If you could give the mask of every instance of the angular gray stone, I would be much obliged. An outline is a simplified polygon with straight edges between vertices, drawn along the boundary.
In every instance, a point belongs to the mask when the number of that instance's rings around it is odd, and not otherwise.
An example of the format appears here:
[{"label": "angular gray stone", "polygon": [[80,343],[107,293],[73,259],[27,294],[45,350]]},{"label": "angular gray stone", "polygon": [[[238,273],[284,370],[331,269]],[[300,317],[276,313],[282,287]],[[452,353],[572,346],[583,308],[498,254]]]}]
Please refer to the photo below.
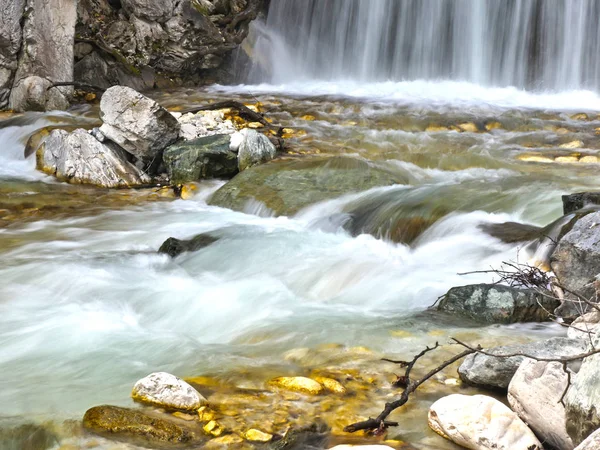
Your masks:
[{"label": "angular gray stone", "polygon": [[574,450],[596,450],[600,449],[600,429],[593,433],[579,445]]},{"label": "angular gray stone", "polygon": [[173,258],[174,258],[185,252],[190,252],[197,251],[210,245],[219,240],[219,238],[206,234],[200,234],[188,240],[182,240],[171,237],[166,240],[161,246],[158,251],[158,253],[166,254]]},{"label": "angular gray stone", "polygon": [[[14,82],[16,93],[11,92],[10,101],[10,107],[15,110],[20,111],[26,110],[29,103],[26,94],[33,91],[29,88],[24,88],[24,80],[33,76],[56,82],[70,81],[73,79],[75,26],[77,19],[76,1],[68,0],[27,0],[26,8],[27,12],[23,27],[22,47],[19,56],[18,68],[15,75]],[[51,90],[62,92],[63,97],[68,98],[72,92],[72,87],[62,87]],[[55,109],[56,102],[44,109]],[[36,91],[37,101],[41,98]]]},{"label": "angular gray stone", "polygon": [[53,83],[47,79],[36,76],[30,76],[15,83],[10,94],[10,108],[16,111],[39,111],[62,110],[69,108],[69,101],[59,88],[48,89]]},{"label": "angular gray stone", "polygon": [[238,149],[238,167],[240,172],[241,172],[250,167],[257,165],[262,164],[271,160],[276,156],[276,148],[265,135],[251,129],[244,129],[240,132],[245,136]]},{"label": "angular gray stone", "polygon": [[584,216],[575,223],[570,231],[561,238],[551,258],[551,266],[561,285],[570,290],[590,298],[595,292],[593,285],[594,278],[600,273],[600,212],[594,212]]},{"label": "angular gray stone", "polygon": [[137,401],[167,408],[194,411],[198,409],[206,403],[206,399],[202,395],[186,382],[175,376],[165,372],[159,372],[151,374],[137,382],[132,391],[132,398]]},{"label": "angular gray stone", "polygon": [[167,172],[172,183],[179,184],[207,178],[231,177],[238,172],[238,164],[237,155],[229,150],[230,135],[215,135],[175,144],[166,149],[163,154],[163,159]]},{"label": "angular gray stone", "polygon": [[25,0],[0,1],[0,110],[5,109],[8,105],[8,100],[13,80],[14,73],[17,68],[17,58],[19,50],[21,47],[22,37],[21,20],[23,16],[25,4]]},{"label": "angular gray stone", "polygon": [[100,115],[103,122],[100,131],[109,139],[146,164],[150,163],[160,156],[160,152],[173,143],[178,139],[180,128],[179,122],[165,109],[153,100],[128,87],[120,86],[115,86],[110,88],[103,94],[100,105]]},{"label": "angular gray stone", "polygon": [[123,151],[113,146],[109,146],[101,143],[88,132],[82,129],[78,129],[71,133],[64,130],[53,130],[38,149],[36,155],[38,169],[59,179],[74,184],[91,184],[103,187],[123,187],[149,183],[149,178],[127,160]]},{"label": "angular gray stone", "polygon": [[567,331],[568,337],[574,339],[581,339],[587,342],[591,342],[591,340],[600,330],[600,312],[594,310],[579,317],[574,321],[571,324]]},{"label": "angular gray stone", "polygon": [[579,210],[585,207],[594,207],[598,208],[600,204],[600,192],[582,192],[580,193],[570,194],[562,196],[563,210],[564,215],[570,214]]},{"label": "angular gray stone", "polygon": [[[525,360],[525,356],[497,357],[480,354],[471,354],[465,358],[458,370],[460,378],[466,383],[487,388],[506,390],[520,365]],[[491,349],[487,352],[500,356],[504,354],[524,353],[534,356],[547,358],[573,356],[585,353],[587,349],[586,343],[578,339],[572,339],[556,337],[549,339],[525,344],[504,346]]]},{"label": "angular gray stone", "polygon": [[508,390],[508,401],[512,410],[516,412],[519,416],[536,434],[544,444],[548,444],[558,450],[572,450],[574,445],[566,430],[566,417],[565,408],[561,401],[563,395],[568,384],[568,377],[561,363],[555,362],[544,362],[527,359],[522,362],[510,383]]},{"label": "angular gray stone", "polygon": [[174,5],[174,0],[121,0],[122,7],[127,13],[152,21],[163,22],[168,20],[173,15]]},{"label": "angular gray stone", "polygon": [[[567,424],[567,430],[575,445],[579,444],[600,427],[600,353],[586,358],[585,358],[579,370],[575,376],[572,376],[571,385],[565,397]],[[595,349],[600,347],[600,335],[596,335],[593,340]]]},{"label": "angular gray stone", "polygon": [[478,321],[488,323],[504,323],[537,322],[549,320],[548,312],[552,312],[560,303],[556,300],[547,298],[531,290],[515,288],[508,286],[493,284],[479,284],[451,288],[438,305],[438,310],[466,317]]}]

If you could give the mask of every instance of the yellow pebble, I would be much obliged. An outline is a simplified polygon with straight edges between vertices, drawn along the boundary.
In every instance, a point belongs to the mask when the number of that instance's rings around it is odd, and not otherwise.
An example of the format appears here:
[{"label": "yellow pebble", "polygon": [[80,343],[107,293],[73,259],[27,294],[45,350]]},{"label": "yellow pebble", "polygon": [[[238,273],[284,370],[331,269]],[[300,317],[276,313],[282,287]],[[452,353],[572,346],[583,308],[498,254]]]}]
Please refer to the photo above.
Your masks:
[{"label": "yellow pebble", "polygon": [[322,385],[326,389],[331,392],[339,394],[346,394],[347,392],[346,388],[340,383],[338,381],[331,378],[323,377],[313,377],[313,379]]},{"label": "yellow pebble", "polygon": [[496,121],[492,121],[485,124],[485,127],[487,131],[491,131],[495,129],[500,129],[502,128],[502,124],[501,123]]},{"label": "yellow pebble", "polygon": [[270,384],[280,388],[292,391],[316,395],[323,393],[324,388],[321,384],[309,378],[303,377],[279,377],[270,381]]},{"label": "yellow pebble", "polygon": [[559,163],[575,163],[579,161],[579,160],[577,156],[560,156],[555,158],[555,161]]},{"label": "yellow pebble", "polygon": [[221,435],[223,431],[222,429],[216,421],[212,420],[205,425],[204,425],[203,429],[206,433],[211,435],[217,437]]},{"label": "yellow pebble", "polygon": [[473,123],[471,122],[467,122],[469,123],[463,123],[458,125],[459,128],[464,132],[472,132],[474,133],[478,131],[478,130],[477,126]]},{"label": "yellow pebble", "polygon": [[554,162],[554,160],[548,157],[543,156],[539,155],[520,155],[516,158],[518,159],[525,162],[535,162],[550,163]]},{"label": "yellow pebble", "polygon": [[579,159],[579,162],[584,163],[598,163],[599,161],[598,156],[588,155],[587,156],[583,156],[583,157]]},{"label": "yellow pebble", "polygon": [[249,128],[254,129],[264,128],[264,126],[262,123],[258,122],[251,122],[247,124],[248,129]]},{"label": "yellow pebble", "polygon": [[425,130],[425,131],[430,133],[437,132],[441,132],[448,131],[448,129],[447,127],[431,124]]},{"label": "yellow pebble", "polygon": [[245,434],[245,438],[250,441],[257,442],[270,442],[274,436],[256,429],[249,429]]},{"label": "yellow pebble", "polygon": [[315,120],[315,116],[308,114],[301,116],[302,121],[303,120],[309,121],[313,121]]},{"label": "yellow pebble", "polygon": [[195,416],[188,414],[180,412],[175,412],[171,414],[173,415],[173,416],[187,421],[191,421],[195,420]]},{"label": "yellow pebble", "polygon": [[577,141],[572,141],[561,145],[558,147],[565,149],[575,149],[584,147],[584,145],[583,141],[579,140],[575,140]]},{"label": "yellow pebble", "polygon": [[205,406],[204,406],[198,409],[198,416],[200,421],[205,422],[209,422],[214,420],[216,415],[214,411],[209,408]]},{"label": "yellow pebble", "polygon": [[571,116],[571,119],[576,120],[581,120],[585,121],[589,120],[589,116],[585,113],[579,113]]}]

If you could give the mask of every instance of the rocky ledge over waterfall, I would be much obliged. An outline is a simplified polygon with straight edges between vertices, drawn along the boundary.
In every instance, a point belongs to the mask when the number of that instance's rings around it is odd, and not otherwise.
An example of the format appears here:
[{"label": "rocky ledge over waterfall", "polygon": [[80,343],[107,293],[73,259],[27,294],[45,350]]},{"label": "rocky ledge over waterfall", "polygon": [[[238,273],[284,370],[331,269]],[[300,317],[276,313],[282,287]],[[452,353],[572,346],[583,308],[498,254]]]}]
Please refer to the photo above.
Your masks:
[{"label": "rocky ledge over waterfall", "polygon": [[264,0],[84,0],[78,2],[57,0],[14,0],[0,5],[0,110],[8,108],[16,111],[66,109],[74,93],[72,85],[52,87],[54,83],[76,83],[92,90],[105,89],[114,85],[125,85],[140,90],[178,86],[186,83],[195,85],[228,81],[231,77],[228,67],[232,64],[231,54],[246,38],[250,22],[255,19],[264,7]]}]

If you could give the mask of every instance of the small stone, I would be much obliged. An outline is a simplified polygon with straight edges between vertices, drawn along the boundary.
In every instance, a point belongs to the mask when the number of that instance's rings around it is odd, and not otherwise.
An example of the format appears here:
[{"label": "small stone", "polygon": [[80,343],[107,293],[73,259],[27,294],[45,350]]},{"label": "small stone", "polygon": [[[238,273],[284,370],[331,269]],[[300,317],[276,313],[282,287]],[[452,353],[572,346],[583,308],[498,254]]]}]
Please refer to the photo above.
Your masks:
[{"label": "small stone", "polygon": [[305,377],[279,377],[271,380],[269,384],[287,390],[309,394],[316,395],[323,393],[324,387],[316,381]]},{"label": "small stone", "polygon": [[209,422],[214,420],[216,416],[216,413],[208,407],[204,406],[198,409],[198,416],[200,421],[203,422]]},{"label": "small stone", "polygon": [[216,437],[220,436],[223,432],[223,430],[220,426],[215,420],[212,420],[203,426],[203,430],[208,434]]},{"label": "small stone", "polygon": [[586,163],[588,164],[597,163],[599,162],[599,158],[596,156],[591,155],[588,155],[581,157],[579,160],[580,163]]},{"label": "small stone", "polygon": [[180,199],[187,200],[193,198],[194,194],[197,189],[197,186],[193,184],[186,184],[181,187]]},{"label": "small stone", "polygon": [[562,163],[575,163],[579,162],[579,158],[576,156],[559,156],[555,158],[555,162]]},{"label": "small stone", "polygon": [[453,378],[449,378],[445,380],[444,379],[444,384],[448,386],[459,386],[461,385],[461,381],[459,379]]},{"label": "small stone", "polygon": [[485,127],[487,131],[491,131],[495,129],[502,129],[503,127],[501,123],[496,121],[492,121],[485,124]]},{"label": "small stone", "polygon": [[249,429],[245,434],[245,438],[250,441],[257,442],[270,442],[274,436],[256,429]]},{"label": "small stone", "polygon": [[84,98],[88,102],[92,102],[92,101],[96,100],[97,97],[96,94],[92,93],[87,93]]},{"label": "small stone", "polygon": [[302,121],[303,120],[308,121],[313,121],[315,120],[315,116],[308,114],[301,116]]},{"label": "small stone", "polygon": [[340,383],[338,381],[331,378],[323,377],[313,377],[313,379],[319,383],[327,390],[334,393],[341,394],[346,394],[347,392],[346,388]]},{"label": "small stone", "polygon": [[477,127],[474,123],[470,122],[466,122],[468,123],[463,123],[458,125],[459,128],[464,132],[469,132],[474,133],[479,131]]},{"label": "small stone", "polygon": [[443,132],[448,131],[448,128],[444,126],[434,125],[436,124],[431,124],[424,130],[429,133],[439,132]]},{"label": "small stone", "polygon": [[137,401],[167,408],[195,411],[206,403],[206,399],[191,386],[187,383],[176,376],[163,372],[150,374],[150,375],[138,381],[135,385],[132,391],[132,398]]},{"label": "small stone", "polygon": [[236,446],[236,449],[239,444],[243,443],[243,439],[235,434],[228,434],[223,436],[215,438],[209,441],[206,445],[208,447],[214,447],[218,448],[224,446]]},{"label": "small stone", "polygon": [[554,161],[555,160],[549,157],[539,155],[525,154],[526,155],[521,155],[517,156],[517,159],[526,162],[534,162],[549,163],[553,163]]},{"label": "small stone", "polygon": [[587,121],[589,120],[589,116],[585,113],[578,113],[571,116],[571,119],[576,120],[583,121]]},{"label": "small stone", "polygon": [[558,147],[565,149],[574,149],[583,148],[584,146],[584,142],[580,140],[576,140],[566,143],[562,144]]},{"label": "small stone", "polygon": [[180,419],[187,421],[192,421],[196,420],[196,417],[192,415],[177,411],[177,412],[172,413],[173,416]]},{"label": "small stone", "polygon": [[262,123],[258,122],[251,122],[247,124],[248,129],[249,128],[254,129],[264,128],[264,126]]}]

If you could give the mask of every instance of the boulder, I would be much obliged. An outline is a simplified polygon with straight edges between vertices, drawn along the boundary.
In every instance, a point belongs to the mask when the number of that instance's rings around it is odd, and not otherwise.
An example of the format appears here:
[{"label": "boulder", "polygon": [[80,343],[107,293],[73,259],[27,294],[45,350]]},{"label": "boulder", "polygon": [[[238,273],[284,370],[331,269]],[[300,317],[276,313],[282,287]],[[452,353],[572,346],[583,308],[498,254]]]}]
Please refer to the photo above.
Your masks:
[{"label": "boulder", "polygon": [[238,167],[240,172],[241,172],[253,166],[265,163],[273,159],[276,155],[276,148],[266,136],[254,130],[246,128],[241,131],[244,137],[238,149]]},{"label": "boulder", "polygon": [[208,246],[220,239],[207,234],[200,234],[189,240],[180,240],[172,237],[167,239],[161,246],[158,251],[160,253],[166,254],[174,258],[175,257],[185,252],[190,252],[199,250]]},{"label": "boulder", "polygon": [[563,213],[567,215],[575,212],[586,207],[595,206],[596,208],[600,207],[600,192],[582,192],[580,193],[570,194],[562,196],[563,209]]},{"label": "boulder", "polygon": [[596,450],[600,449],[600,429],[593,433],[579,445],[574,450]]},{"label": "boulder", "polygon": [[261,202],[277,215],[292,215],[307,206],[321,201],[338,197],[353,192],[359,192],[378,186],[386,186],[407,181],[403,176],[379,167],[374,163],[351,157],[342,156],[330,158],[317,157],[290,161],[280,160],[250,168],[240,173],[217,191],[210,200],[210,204],[244,212],[248,203]]},{"label": "boulder", "polygon": [[[525,360],[525,356],[501,357],[488,356],[478,353],[466,357],[458,370],[461,379],[467,383],[486,388],[506,390],[520,365]],[[512,345],[494,348],[487,351],[496,355],[522,353],[544,358],[563,357],[578,355],[586,352],[587,344],[581,340],[557,337],[541,341],[518,345]]]},{"label": "boulder", "polygon": [[101,143],[87,131],[82,129],[78,129],[70,133],[64,130],[53,130],[37,150],[36,155],[38,169],[63,181],[74,184],[90,184],[102,187],[124,187],[145,184],[150,181],[148,177],[128,161],[124,152],[115,146]]},{"label": "boulder", "polygon": [[43,450],[55,448],[59,445],[58,437],[53,433],[44,427],[31,423],[16,423],[11,419],[0,419],[0,448],[3,450]]},{"label": "boulder", "polygon": [[149,165],[158,158],[160,161],[160,153],[178,139],[180,128],[179,122],[165,109],[153,100],[128,87],[120,86],[115,86],[110,88],[103,94],[100,105],[100,116],[104,123],[100,129],[105,136],[144,163]]},{"label": "boulder", "polygon": [[175,376],[164,372],[158,372],[149,375],[136,383],[132,391],[132,398],[140,402],[171,409],[195,411],[205,404],[206,400],[202,395],[186,382]]},{"label": "boulder", "polygon": [[27,14],[24,15],[22,33],[22,46],[19,56],[18,66],[14,78],[15,82],[10,97],[10,107],[18,112],[31,109],[40,110],[65,109],[68,105],[68,99],[73,91],[72,87],[64,87],[51,89],[45,97],[47,87],[53,82],[60,82],[69,81],[73,78],[75,25],[77,20],[77,3],[70,0],[27,0]]},{"label": "boulder", "polygon": [[[571,385],[564,399],[566,408],[567,430],[575,445],[579,444],[600,427],[600,409],[598,406],[600,403],[600,354],[596,354],[585,358],[579,370],[576,375],[571,377]],[[593,340],[594,348],[599,348],[600,344],[600,335],[595,335]]]},{"label": "boulder", "polygon": [[565,408],[561,401],[563,395],[568,384],[568,377],[561,363],[555,362],[546,362],[527,359],[522,362],[510,383],[508,390],[508,401],[512,409],[536,434],[543,442],[558,450],[572,450],[574,445],[566,430],[566,417]]},{"label": "boulder", "polygon": [[87,430],[100,435],[109,437],[113,439],[130,440],[134,442],[153,445],[166,443],[177,444],[192,443],[197,440],[197,435],[193,431],[172,420],[168,420],[166,416],[151,415],[142,411],[107,405],[90,408],[85,414],[83,420],[83,427]]},{"label": "boulder", "polygon": [[594,310],[581,316],[571,323],[567,331],[567,336],[572,339],[581,339],[587,342],[591,342],[590,338],[600,332],[600,312]]},{"label": "boulder", "polygon": [[168,147],[163,154],[163,160],[172,184],[180,184],[207,178],[232,177],[238,172],[238,164],[237,155],[229,150],[230,140],[230,135],[213,135],[190,141],[181,142]]},{"label": "boulder", "polygon": [[9,96],[13,81],[13,77],[17,67],[17,57],[21,47],[22,37],[21,21],[23,16],[26,0],[13,0],[0,3],[0,110],[6,109],[8,105]]},{"label": "boulder", "polygon": [[121,0],[121,5],[126,12],[137,17],[159,22],[165,22],[172,17],[174,10],[174,0]]},{"label": "boulder", "polygon": [[488,323],[504,323],[537,322],[550,320],[548,313],[560,305],[559,301],[548,298],[532,290],[515,288],[507,286],[494,284],[478,284],[451,288],[438,305],[438,310],[469,318],[478,321]]},{"label": "boulder", "polygon": [[551,258],[551,266],[561,285],[571,291],[576,292],[588,298],[592,297],[595,293],[593,282],[600,271],[600,212],[594,212],[584,216],[575,222],[570,231],[561,238]]},{"label": "boulder", "polygon": [[520,418],[504,404],[493,398],[481,395],[470,396],[455,394],[443,398],[435,402],[430,408],[428,416],[429,425],[435,432],[461,446],[469,449],[478,450],[488,449],[501,450],[543,450],[542,446],[534,434]]}]

